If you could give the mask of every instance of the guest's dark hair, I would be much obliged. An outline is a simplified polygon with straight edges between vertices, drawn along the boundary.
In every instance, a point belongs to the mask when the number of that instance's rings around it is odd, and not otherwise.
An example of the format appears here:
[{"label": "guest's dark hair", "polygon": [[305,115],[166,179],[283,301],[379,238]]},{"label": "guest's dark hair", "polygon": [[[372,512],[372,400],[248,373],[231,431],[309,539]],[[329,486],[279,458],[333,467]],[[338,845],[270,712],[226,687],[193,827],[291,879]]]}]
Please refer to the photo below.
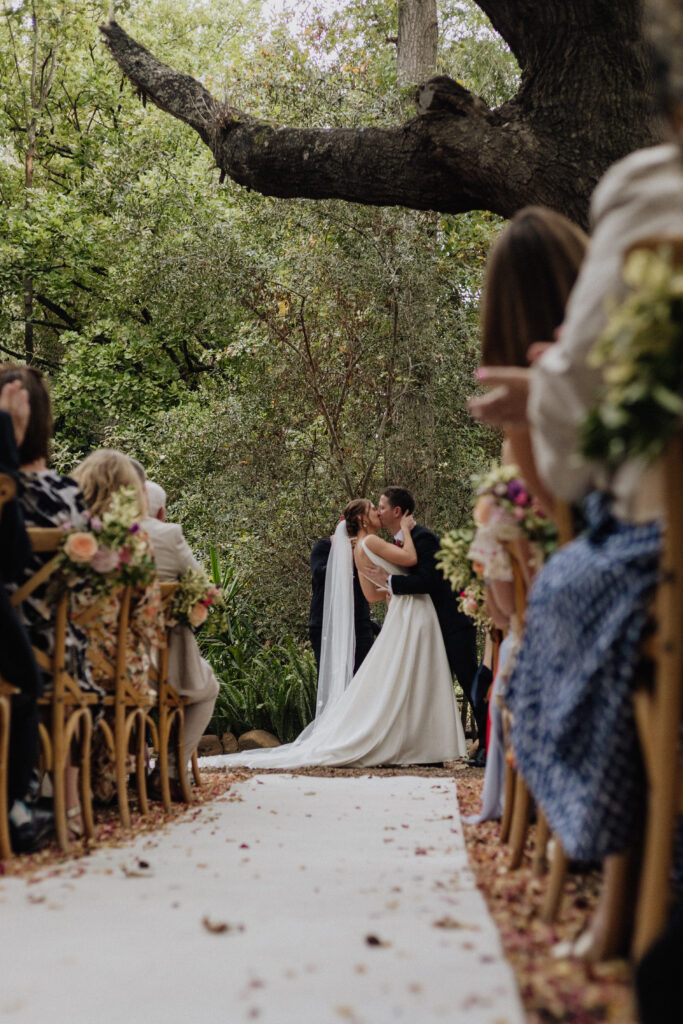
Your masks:
[{"label": "guest's dark hair", "polygon": [[363,526],[371,505],[371,502],[367,499],[352,499],[346,506],[343,513],[349,537],[355,537]]},{"label": "guest's dark hair", "polygon": [[47,459],[49,455],[49,446],[53,431],[53,423],[50,397],[42,373],[33,367],[29,367],[16,364],[0,364],[0,388],[13,381],[20,380],[29,394],[30,416],[26,432],[19,450],[20,465],[27,465],[41,458]]},{"label": "guest's dark hair", "polygon": [[496,240],[487,262],[482,313],[482,362],[486,365],[527,366],[527,349],[535,342],[551,342],[556,328],[563,322],[566,303],[577,277],[588,243],[587,236],[579,227],[559,213],[539,206],[530,206],[518,212]]},{"label": "guest's dark hair", "polygon": [[412,493],[407,489],[397,486],[390,486],[383,489],[382,493],[387,499],[392,508],[399,507],[404,514],[413,514],[415,507],[415,502]]}]

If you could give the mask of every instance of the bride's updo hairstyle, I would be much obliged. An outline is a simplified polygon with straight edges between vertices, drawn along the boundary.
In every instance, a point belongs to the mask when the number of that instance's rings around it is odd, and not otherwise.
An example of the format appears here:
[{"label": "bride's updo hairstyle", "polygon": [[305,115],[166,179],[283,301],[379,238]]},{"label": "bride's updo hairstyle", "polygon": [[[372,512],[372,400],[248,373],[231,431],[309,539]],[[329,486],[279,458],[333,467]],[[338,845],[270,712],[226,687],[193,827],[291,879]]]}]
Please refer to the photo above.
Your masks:
[{"label": "bride's updo hairstyle", "polygon": [[343,515],[346,522],[347,532],[350,538],[356,537],[360,529],[365,525],[364,521],[367,517],[371,502],[367,499],[354,499],[346,505]]}]

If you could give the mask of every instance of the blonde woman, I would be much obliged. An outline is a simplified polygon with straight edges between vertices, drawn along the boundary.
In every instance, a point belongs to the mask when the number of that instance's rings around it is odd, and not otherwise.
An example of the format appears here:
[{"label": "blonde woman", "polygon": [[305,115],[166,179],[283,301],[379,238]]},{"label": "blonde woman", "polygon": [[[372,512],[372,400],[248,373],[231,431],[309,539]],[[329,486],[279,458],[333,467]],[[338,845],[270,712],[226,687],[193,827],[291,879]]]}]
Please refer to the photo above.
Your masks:
[{"label": "blonde woman", "polygon": [[[91,516],[91,525],[106,514],[110,509],[113,497],[123,489],[133,492],[141,524],[147,510],[145,493],[139,477],[130,459],[119,450],[101,449],[90,454],[73,472]],[[131,604],[126,671],[131,686],[144,694],[149,690],[148,676],[155,650],[159,644],[163,627],[159,586],[155,582],[137,591]],[[97,616],[89,619],[86,628],[90,649],[100,651],[111,665],[116,659],[117,632],[122,587],[115,585],[111,592],[97,597],[91,592],[85,591],[75,603],[75,615],[97,600]],[[99,729],[95,734],[93,760],[93,793],[100,802],[109,802],[115,794],[115,774],[109,751]],[[91,671],[96,681],[104,683],[104,674],[94,658],[91,663]],[[146,540],[142,530],[136,532]]]}]

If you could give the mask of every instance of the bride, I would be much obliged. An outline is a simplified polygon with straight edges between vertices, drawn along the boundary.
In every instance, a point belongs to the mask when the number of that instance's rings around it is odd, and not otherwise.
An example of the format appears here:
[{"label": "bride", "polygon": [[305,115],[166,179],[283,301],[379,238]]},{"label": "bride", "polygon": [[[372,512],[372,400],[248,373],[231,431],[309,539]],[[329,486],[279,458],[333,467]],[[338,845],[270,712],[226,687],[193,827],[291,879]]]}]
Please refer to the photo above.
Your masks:
[{"label": "bride", "polygon": [[435,763],[466,755],[466,745],[439,623],[431,599],[428,594],[392,596],[382,630],[353,679],[354,649],[353,571],[354,559],[363,591],[369,602],[383,600],[387,595],[363,574],[373,564],[394,575],[403,574],[418,561],[410,532],[416,523],[410,514],[402,517],[403,547],[397,547],[375,536],[381,524],[375,505],[363,498],[348,503],[333,539],[325,582],[321,659],[315,720],[291,744],[212,759],[212,763],[260,768],[293,768],[315,765],[333,766]]}]

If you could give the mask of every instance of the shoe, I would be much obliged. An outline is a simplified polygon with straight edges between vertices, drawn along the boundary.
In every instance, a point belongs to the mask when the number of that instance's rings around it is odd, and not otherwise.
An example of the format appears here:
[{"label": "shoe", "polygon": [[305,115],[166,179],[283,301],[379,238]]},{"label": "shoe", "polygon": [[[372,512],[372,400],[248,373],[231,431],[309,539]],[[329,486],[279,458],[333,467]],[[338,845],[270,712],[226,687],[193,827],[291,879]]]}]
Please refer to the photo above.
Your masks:
[{"label": "shoe", "polygon": [[10,812],[10,837],[13,850],[18,853],[34,853],[41,849],[49,842],[54,830],[54,816],[52,812],[36,807],[28,806],[22,801],[15,801]]},{"label": "shoe", "polygon": [[77,840],[83,837],[84,833],[84,824],[80,805],[76,805],[66,810],[67,828],[70,839]]},{"label": "shoe", "polygon": [[470,767],[475,767],[480,768],[486,766],[486,749],[481,746],[472,757],[468,759],[467,764]]}]

